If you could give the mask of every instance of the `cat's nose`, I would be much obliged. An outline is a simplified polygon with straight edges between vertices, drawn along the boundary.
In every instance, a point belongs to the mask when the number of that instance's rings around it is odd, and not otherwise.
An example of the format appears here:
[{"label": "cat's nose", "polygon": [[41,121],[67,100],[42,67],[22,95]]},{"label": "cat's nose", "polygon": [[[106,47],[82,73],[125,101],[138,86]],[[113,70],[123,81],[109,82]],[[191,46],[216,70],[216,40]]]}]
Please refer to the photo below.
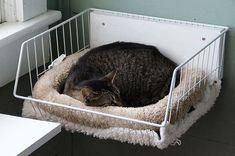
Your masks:
[{"label": "cat's nose", "polygon": [[90,102],[90,99],[87,97],[85,97],[85,103]]}]

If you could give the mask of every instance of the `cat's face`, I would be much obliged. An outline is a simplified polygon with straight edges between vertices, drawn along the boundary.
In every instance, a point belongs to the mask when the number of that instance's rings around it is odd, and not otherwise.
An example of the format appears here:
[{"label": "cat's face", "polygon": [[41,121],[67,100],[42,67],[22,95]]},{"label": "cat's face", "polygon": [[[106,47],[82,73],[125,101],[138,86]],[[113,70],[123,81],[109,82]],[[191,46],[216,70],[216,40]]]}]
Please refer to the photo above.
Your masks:
[{"label": "cat's face", "polygon": [[112,72],[101,78],[97,79],[87,80],[81,82],[77,85],[74,85],[72,81],[67,81],[65,85],[64,92],[66,94],[78,100],[79,100],[89,106],[107,106],[111,105],[122,106],[122,102],[118,88],[113,84],[113,81],[115,77],[115,72]]}]

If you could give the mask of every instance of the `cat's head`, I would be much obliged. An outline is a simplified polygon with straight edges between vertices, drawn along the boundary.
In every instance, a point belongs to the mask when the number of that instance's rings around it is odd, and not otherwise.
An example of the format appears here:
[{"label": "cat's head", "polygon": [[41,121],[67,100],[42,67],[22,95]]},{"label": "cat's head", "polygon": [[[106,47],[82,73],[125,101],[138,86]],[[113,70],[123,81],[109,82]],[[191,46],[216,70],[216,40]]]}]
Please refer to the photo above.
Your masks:
[{"label": "cat's head", "polygon": [[121,98],[119,89],[113,84],[116,75],[116,71],[113,71],[102,77],[97,79],[85,80],[75,85],[73,80],[71,81],[67,80],[65,84],[64,91],[64,93],[78,100],[79,100],[89,106],[106,106],[110,105],[123,106]]}]

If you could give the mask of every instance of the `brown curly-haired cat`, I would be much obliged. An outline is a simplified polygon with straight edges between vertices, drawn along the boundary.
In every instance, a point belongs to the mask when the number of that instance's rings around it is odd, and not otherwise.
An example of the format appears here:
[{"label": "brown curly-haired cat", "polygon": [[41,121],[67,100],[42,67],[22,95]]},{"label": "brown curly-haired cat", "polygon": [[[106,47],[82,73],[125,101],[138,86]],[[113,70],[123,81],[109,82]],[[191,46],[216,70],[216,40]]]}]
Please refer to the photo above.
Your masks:
[{"label": "brown curly-haired cat", "polygon": [[168,94],[171,81],[172,73],[176,66],[177,65],[161,54],[156,47],[142,44],[125,42],[115,42],[92,49],[79,59],[77,63],[72,68],[65,82],[64,93],[83,102],[87,105],[92,106],[104,106],[113,105],[131,107],[136,107],[143,106],[154,103]]}]

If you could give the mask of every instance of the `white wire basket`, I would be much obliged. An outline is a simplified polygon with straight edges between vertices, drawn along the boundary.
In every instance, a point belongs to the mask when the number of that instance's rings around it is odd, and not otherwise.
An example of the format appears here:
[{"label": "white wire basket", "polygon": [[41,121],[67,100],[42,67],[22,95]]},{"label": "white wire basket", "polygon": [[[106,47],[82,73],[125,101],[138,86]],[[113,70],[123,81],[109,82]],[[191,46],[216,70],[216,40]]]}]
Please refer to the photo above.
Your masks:
[{"label": "white wire basket", "polygon": [[[51,28],[46,31],[31,38],[24,42],[21,47],[14,89],[14,96],[21,99],[74,110],[95,114],[108,117],[161,128],[167,126],[171,122],[172,106],[172,101],[179,101],[196,88],[206,81],[212,82],[219,80],[223,77],[223,67],[225,34],[228,29],[227,27],[181,21],[126,13],[97,9],[92,8],[86,10],[63,22]],[[63,54],[67,56],[80,51],[116,41],[123,41],[143,43],[156,46],[163,54],[178,64],[173,73],[171,85],[169,92],[167,106],[164,115],[164,121],[160,123],[150,122],[102,112],[65,105],[62,103],[56,103],[39,99],[32,97],[32,93],[34,85],[43,74],[49,70],[48,66],[53,63]],[[173,99],[173,95],[175,90],[176,77],[177,73],[181,73],[185,72],[186,79],[193,82],[191,86],[186,86],[180,91],[182,94]],[[191,70],[202,71],[205,73],[200,75],[200,79],[192,79],[191,75],[186,73]],[[27,74],[27,83],[21,80],[21,76]],[[28,88],[29,92],[24,95],[20,90]],[[178,102],[177,108],[179,108],[180,102]],[[179,81],[182,82],[182,75]]]}]

